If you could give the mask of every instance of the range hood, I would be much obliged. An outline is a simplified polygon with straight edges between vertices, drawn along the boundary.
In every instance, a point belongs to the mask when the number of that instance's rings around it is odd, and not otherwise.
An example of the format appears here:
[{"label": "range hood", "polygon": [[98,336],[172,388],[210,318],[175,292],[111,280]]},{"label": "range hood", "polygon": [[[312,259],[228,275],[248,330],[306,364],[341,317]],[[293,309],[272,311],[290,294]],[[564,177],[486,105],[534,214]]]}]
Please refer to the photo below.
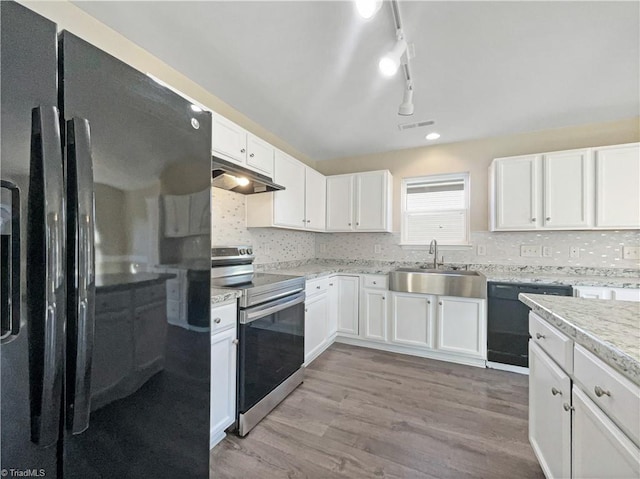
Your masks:
[{"label": "range hood", "polygon": [[212,186],[223,189],[243,194],[250,194],[261,193],[280,190],[284,190],[285,187],[274,183],[271,178],[233,163],[214,156],[212,159]]}]

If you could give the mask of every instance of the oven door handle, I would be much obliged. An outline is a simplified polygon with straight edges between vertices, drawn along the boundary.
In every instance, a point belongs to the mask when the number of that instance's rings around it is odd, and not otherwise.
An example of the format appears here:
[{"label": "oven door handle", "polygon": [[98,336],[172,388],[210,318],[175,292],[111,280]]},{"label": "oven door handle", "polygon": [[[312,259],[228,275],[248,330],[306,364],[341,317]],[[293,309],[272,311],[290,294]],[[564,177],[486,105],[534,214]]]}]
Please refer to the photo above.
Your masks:
[{"label": "oven door handle", "polygon": [[305,292],[303,291],[293,296],[282,299],[259,307],[247,309],[240,312],[240,324],[248,324],[254,321],[272,314],[286,309],[290,307],[305,302]]}]

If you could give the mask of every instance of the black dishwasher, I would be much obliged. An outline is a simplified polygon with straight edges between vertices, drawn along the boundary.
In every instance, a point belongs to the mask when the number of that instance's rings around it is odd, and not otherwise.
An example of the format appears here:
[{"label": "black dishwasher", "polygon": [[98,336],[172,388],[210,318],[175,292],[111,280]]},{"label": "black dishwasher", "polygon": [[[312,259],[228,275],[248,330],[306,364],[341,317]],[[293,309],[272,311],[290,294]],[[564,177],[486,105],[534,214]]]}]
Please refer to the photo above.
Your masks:
[{"label": "black dishwasher", "polygon": [[529,308],[517,299],[520,293],[542,294],[564,296],[572,296],[572,286],[533,284],[488,282],[488,309],[487,360],[493,362],[524,367],[528,367],[528,318]]}]

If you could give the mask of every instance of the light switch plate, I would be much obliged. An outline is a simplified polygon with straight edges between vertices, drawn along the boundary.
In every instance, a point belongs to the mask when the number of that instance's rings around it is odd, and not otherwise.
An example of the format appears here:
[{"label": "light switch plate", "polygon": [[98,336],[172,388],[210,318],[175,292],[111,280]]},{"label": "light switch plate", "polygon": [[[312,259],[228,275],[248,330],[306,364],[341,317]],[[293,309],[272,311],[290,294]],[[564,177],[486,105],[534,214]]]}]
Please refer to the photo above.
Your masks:
[{"label": "light switch plate", "polygon": [[543,257],[551,257],[552,255],[552,248],[549,246],[544,246],[542,251]]},{"label": "light switch plate", "polygon": [[539,245],[521,245],[520,250],[520,256],[523,257],[540,257],[541,249]]},{"label": "light switch plate", "polygon": [[640,259],[640,247],[632,246],[624,246],[623,249],[623,259],[636,260]]},{"label": "light switch plate", "polygon": [[486,245],[477,245],[477,255],[480,256],[485,256],[486,254]]},{"label": "light switch plate", "polygon": [[374,254],[380,254],[381,252],[381,245],[379,244],[375,244],[374,247]]},{"label": "light switch plate", "polygon": [[572,246],[571,248],[570,246],[570,257],[573,258],[579,258],[580,254],[580,248],[576,246]]}]

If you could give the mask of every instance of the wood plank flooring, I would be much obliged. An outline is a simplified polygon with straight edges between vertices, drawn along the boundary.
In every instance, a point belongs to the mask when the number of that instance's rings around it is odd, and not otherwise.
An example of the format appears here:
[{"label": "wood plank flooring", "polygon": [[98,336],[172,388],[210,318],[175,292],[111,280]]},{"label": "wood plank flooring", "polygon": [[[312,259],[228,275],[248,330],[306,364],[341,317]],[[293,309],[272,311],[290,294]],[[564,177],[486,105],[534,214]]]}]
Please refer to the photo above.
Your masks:
[{"label": "wood plank flooring", "polygon": [[306,369],[305,382],[243,439],[230,434],[211,453],[211,479],[330,478],[435,478],[540,479],[544,477],[528,442],[527,433],[528,378],[518,374],[459,365],[345,345],[335,343]]}]

